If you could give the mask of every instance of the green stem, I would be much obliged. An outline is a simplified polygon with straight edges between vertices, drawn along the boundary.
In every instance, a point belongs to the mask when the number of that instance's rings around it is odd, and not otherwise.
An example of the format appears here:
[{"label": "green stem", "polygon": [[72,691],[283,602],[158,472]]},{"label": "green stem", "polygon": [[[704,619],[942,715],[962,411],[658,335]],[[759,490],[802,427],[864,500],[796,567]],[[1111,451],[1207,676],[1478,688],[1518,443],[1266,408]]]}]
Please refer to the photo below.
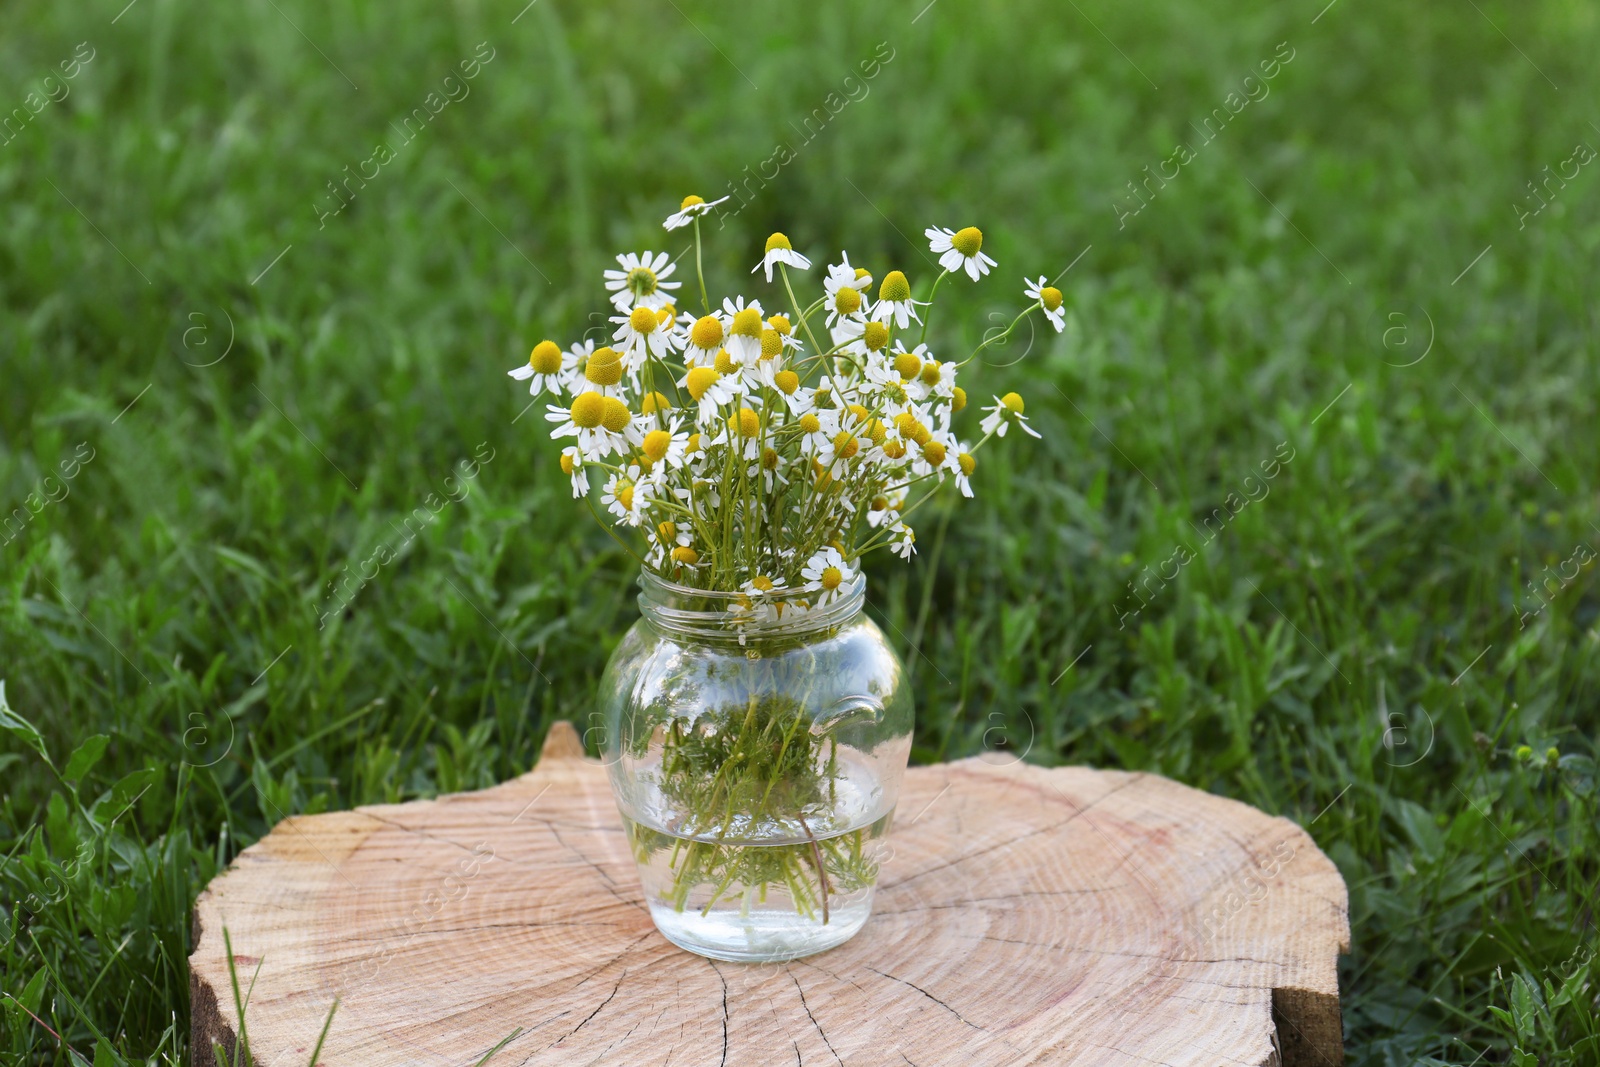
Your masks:
[{"label": "green stem", "polygon": [[938,289],[943,280],[950,272],[946,269],[937,278],[930,292],[925,314],[923,318],[921,334],[919,340],[919,345],[925,342],[931,317],[932,305]]},{"label": "green stem", "polygon": [[815,349],[820,352],[821,348],[816,339],[809,325],[809,320],[806,314],[800,311],[798,301],[794,294],[787,272],[786,264],[778,263],[779,269],[787,292],[791,301],[791,305],[800,321],[800,325],[810,339]]},{"label": "green stem", "polygon": [[699,215],[695,215],[694,219],[696,262],[697,272],[704,310],[706,315],[710,315],[710,307],[703,272],[701,244],[700,221]]}]

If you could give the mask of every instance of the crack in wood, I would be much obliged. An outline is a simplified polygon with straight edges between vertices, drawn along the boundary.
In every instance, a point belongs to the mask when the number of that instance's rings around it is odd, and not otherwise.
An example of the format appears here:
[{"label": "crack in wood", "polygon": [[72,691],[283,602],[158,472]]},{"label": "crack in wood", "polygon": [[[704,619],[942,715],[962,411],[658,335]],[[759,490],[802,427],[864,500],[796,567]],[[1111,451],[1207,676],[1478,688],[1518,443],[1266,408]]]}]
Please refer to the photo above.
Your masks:
[{"label": "crack in wood", "polygon": [[843,1062],[822,1028],[811,1011],[807,1003],[803,989],[800,985],[797,977],[790,971],[789,975],[794,984],[800,999],[804,1011],[826,1046],[838,1063],[840,1067],[844,1067]]}]

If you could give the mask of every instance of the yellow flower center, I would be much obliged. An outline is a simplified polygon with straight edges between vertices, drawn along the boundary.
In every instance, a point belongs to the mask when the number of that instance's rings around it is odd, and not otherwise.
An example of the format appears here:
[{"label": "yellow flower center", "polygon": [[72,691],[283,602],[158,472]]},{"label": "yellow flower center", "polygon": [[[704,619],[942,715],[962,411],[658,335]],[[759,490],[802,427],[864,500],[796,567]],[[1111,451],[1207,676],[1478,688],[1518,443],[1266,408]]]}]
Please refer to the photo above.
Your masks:
[{"label": "yellow flower center", "polygon": [[657,290],[657,279],[655,273],[647,267],[640,266],[630,270],[627,276],[626,285],[629,291],[639,297],[649,296]]},{"label": "yellow flower center", "polygon": [[587,361],[584,373],[587,380],[597,385],[608,386],[618,384],[622,375],[621,355],[614,348],[602,347],[594,352]]},{"label": "yellow flower center", "polygon": [[825,590],[832,591],[838,588],[843,580],[843,575],[839,568],[832,566],[828,566],[823,570],[820,580],[821,585]]},{"label": "yellow flower center", "polygon": [[632,511],[634,495],[634,486],[632,482],[618,482],[614,495],[615,499],[628,511]]},{"label": "yellow flower center", "polygon": [[769,236],[766,242],[765,251],[770,252],[776,249],[791,250],[792,246],[790,241],[787,236],[780,232],[775,232]]},{"label": "yellow flower center", "polygon": [[731,333],[737,336],[759,338],[763,328],[760,311],[751,307],[737,312],[733,319]]},{"label": "yellow flower center", "polygon": [[761,359],[771,359],[780,354],[783,348],[783,337],[776,330],[768,329],[761,334]]},{"label": "yellow flower center", "polygon": [[1013,413],[1020,415],[1024,413],[1025,405],[1022,397],[1015,392],[1008,392],[1001,399],[1003,405]]},{"label": "yellow flower center", "polygon": [[680,205],[680,210],[685,210],[693,206],[705,203],[704,199],[696,195],[690,194],[683,199]]},{"label": "yellow flower center", "polygon": [[888,498],[884,495],[880,494],[874,496],[870,504],[870,510],[874,512],[880,512],[888,508],[889,503]]},{"label": "yellow flower center", "polygon": [[864,268],[858,267],[855,270],[855,277],[858,281],[862,279],[870,277],[870,272]]},{"label": "yellow flower center", "polygon": [[676,526],[671,520],[658,523],[657,530],[658,538],[663,542],[669,542],[675,539],[677,531]]},{"label": "yellow flower center", "polygon": [[779,455],[775,449],[769,447],[763,450],[761,461],[763,468],[770,470],[775,470],[779,463]]},{"label": "yellow flower center", "polygon": [[908,412],[900,414],[895,420],[895,424],[900,433],[901,437],[919,444],[926,442],[930,436],[930,430],[912,414]]},{"label": "yellow flower center", "polygon": [[570,476],[574,470],[574,466],[573,457],[564,451],[559,458],[560,467],[563,473]]},{"label": "yellow flower center", "polygon": [[719,375],[732,374],[736,369],[729,352],[725,349],[720,349],[714,359],[714,367]]},{"label": "yellow flower center", "polygon": [[677,316],[675,305],[669,303],[662,306],[657,312],[657,316],[658,324],[662,327],[669,326]]},{"label": "yellow flower center", "polygon": [[895,357],[893,366],[902,379],[908,381],[916,377],[922,368],[922,360],[916,355],[909,352],[902,352]]},{"label": "yellow flower center", "polygon": [[866,422],[865,434],[875,445],[882,445],[887,435],[887,428],[881,420],[873,418]]},{"label": "yellow flower center", "polygon": [[686,379],[686,388],[693,399],[697,401],[701,400],[707,390],[719,380],[721,376],[717,370],[704,367],[696,367],[689,370]]},{"label": "yellow flower center", "polygon": [[962,452],[958,457],[958,464],[963,475],[970,476],[975,469],[976,463],[975,457],[968,453]]},{"label": "yellow flower center", "polygon": [[835,310],[842,314],[853,314],[861,307],[861,296],[856,289],[846,286],[838,289],[835,295]]},{"label": "yellow flower center", "polygon": [[870,415],[870,413],[866,407],[858,403],[852,403],[847,406],[847,410],[854,416],[857,422],[863,422],[867,420]]},{"label": "yellow flower center", "polygon": [[786,336],[790,334],[792,330],[791,322],[787,316],[780,314],[774,314],[767,319],[768,325],[782,335]]},{"label": "yellow flower center", "polygon": [[574,424],[580,428],[591,429],[600,425],[605,412],[604,404],[605,398],[595,392],[590,391],[579,395],[573,402],[570,409],[570,415]]},{"label": "yellow flower center", "polygon": [[983,240],[983,233],[977,227],[966,227],[956,233],[951,239],[953,247],[965,257],[970,258],[976,256],[980,251]]},{"label": "yellow flower center", "polygon": [[626,405],[619,399],[612,397],[604,397],[603,402],[603,410],[601,422],[605,429],[613,433],[620,433],[630,424],[632,416]]},{"label": "yellow flower center", "polygon": [[803,432],[808,434],[818,432],[821,427],[820,421],[815,414],[808,412],[800,417],[799,424]]},{"label": "yellow flower center", "polygon": [[815,474],[815,482],[816,488],[820,491],[827,489],[833,481],[832,473],[818,461],[814,460],[813,467]]},{"label": "yellow flower center", "polygon": [[796,372],[789,370],[778,371],[774,376],[774,382],[779,390],[786,395],[792,395],[797,391],[799,384],[799,377]]},{"label": "yellow flower center", "polygon": [[889,440],[883,445],[884,455],[890,459],[897,460],[904,457],[906,450],[905,444],[899,440]]},{"label": "yellow flower center", "polygon": [[752,408],[742,407],[737,415],[729,419],[730,428],[736,430],[742,437],[756,437],[760,431],[760,421],[756,412]]},{"label": "yellow flower center", "polygon": [[946,457],[946,447],[936,440],[929,440],[921,443],[921,449],[924,457],[930,465],[937,467],[941,465]]},{"label": "yellow flower center", "polygon": [[560,349],[553,341],[543,340],[534,347],[531,353],[529,363],[535,373],[543,375],[555,374],[561,369],[562,357]]},{"label": "yellow flower center", "polygon": [[878,322],[868,322],[864,328],[863,338],[869,351],[878,351],[885,347],[889,340],[889,330],[885,324]]},{"label": "yellow flower center", "polygon": [[1054,311],[1061,307],[1064,298],[1058,288],[1047,286],[1040,290],[1040,297],[1043,307],[1049,311]]},{"label": "yellow flower center", "polygon": [[661,411],[670,410],[672,405],[668,397],[659,392],[651,392],[644,395],[641,399],[641,412],[648,415]]},{"label": "yellow flower center", "polygon": [[672,438],[668,431],[661,429],[656,429],[646,435],[641,446],[643,453],[653,462],[661,461],[666,455]]},{"label": "yellow flower center", "polygon": [[672,550],[671,557],[675,562],[685,565],[693,565],[699,560],[699,554],[695,549],[689,546],[678,546]]},{"label": "yellow flower center", "polygon": [[846,459],[854,457],[859,450],[859,442],[855,436],[847,431],[836,435],[832,442],[836,455]]},{"label": "yellow flower center", "polygon": [[690,336],[691,342],[694,346],[708,351],[718,348],[724,339],[724,331],[721,321],[714,316],[709,315],[698,319],[692,327]]},{"label": "yellow flower center", "polygon": [[653,332],[656,328],[659,322],[655,311],[647,307],[637,307],[630,313],[629,324],[635,332],[645,334]]},{"label": "yellow flower center", "polygon": [[903,272],[896,270],[890,272],[884,279],[879,288],[879,299],[894,302],[901,302],[909,300],[911,296],[910,286],[906,276]]},{"label": "yellow flower center", "polygon": [[938,384],[941,378],[940,363],[934,360],[928,360],[921,368],[921,378],[924,383],[930,386],[934,386]]},{"label": "yellow flower center", "polygon": [[958,386],[953,389],[952,408],[952,412],[958,412],[964,409],[967,404],[967,395],[963,387]]},{"label": "yellow flower center", "polygon": [[691,434],[686,444],[686,454],[691,454],[700,451],[702,444],[702,435],[697,432]]}]

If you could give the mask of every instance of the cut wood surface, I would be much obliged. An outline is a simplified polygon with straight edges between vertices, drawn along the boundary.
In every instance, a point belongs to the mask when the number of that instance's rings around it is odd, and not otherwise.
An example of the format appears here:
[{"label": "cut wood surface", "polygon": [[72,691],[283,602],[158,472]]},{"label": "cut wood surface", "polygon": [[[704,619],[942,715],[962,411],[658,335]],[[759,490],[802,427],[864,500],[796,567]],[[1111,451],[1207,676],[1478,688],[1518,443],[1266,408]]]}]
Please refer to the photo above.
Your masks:
[{"label": "cut wood surface", "polygon": [[240,1030],[223,936],[226,928],[241,989],[254,982],[244,1021],[257,1065],[307,1065],[331,1004],[340,1001],[318,1063],[326,1066],[473,1065],[498,1046],[490,1065],[615,1064],[756,1067],[787,1064],[884,1065],[1338,1065],[1342,1060],[1336,957],[1348,948],[1347,890],[1335,868],[1296,823],[1147,774],[1033,766],[982,758],[908,770],[871,921],[850,943],[820,955],[783,964],[747,965],[708,961],[675,948],[654,930],[601,764],[584,756],[572,727],[557,723],[533,772],[482,792],[284,820],[212,883],[196,904],[192,980],[195,1063],[210,1066],[212,1043],[232,1049]]}]

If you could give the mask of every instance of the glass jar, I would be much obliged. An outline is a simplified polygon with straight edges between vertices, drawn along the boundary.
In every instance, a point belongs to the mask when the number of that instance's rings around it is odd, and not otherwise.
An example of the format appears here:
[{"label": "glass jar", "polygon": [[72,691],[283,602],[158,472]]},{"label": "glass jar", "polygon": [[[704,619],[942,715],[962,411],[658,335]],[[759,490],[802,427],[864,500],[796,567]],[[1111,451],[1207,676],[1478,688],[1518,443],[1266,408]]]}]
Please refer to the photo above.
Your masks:
[{"label": "glass jar", "polygon": [[870,913],[878,869],[911,745],[913,709],[901,662],[876,625],[863,612],[865,577],[830,592],[774,590],[756,597],[692,589],[644,572],[640,577],[642,615],[615,649],[601,681],[600,700],[605,723],[603,755],[654,922],[668,940],[700,956],[737,961],[789,960],[840,945],[862,928]]}]

